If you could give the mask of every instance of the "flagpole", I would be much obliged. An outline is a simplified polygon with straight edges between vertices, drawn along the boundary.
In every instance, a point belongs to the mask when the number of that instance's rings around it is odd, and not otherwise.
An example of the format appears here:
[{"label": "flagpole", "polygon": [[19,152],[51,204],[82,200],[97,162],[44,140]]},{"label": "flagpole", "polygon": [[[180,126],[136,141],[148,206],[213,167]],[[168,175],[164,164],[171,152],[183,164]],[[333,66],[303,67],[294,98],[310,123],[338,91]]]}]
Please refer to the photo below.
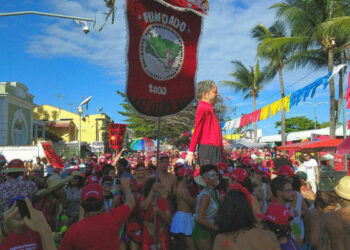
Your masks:
[{"label": "flagpole", "polygon": [[[160,162],[159,158],[160,144],[160,131],[161,119],[162,118],[158,117],[158,121],[157,138],[157,155],[156,170],[155,174],[156,182],[158,182],[159,178],[158,173],[159,175],[158,171]],[[155,242],[156,238],[156,225],[157,219],[155,214],[154,216],[153,233],[153,242]],[[157,208],[157,206],[158,192],[155,192],[154,199],[154,208]],[[157,241],[156,245],[158,243]]]}]

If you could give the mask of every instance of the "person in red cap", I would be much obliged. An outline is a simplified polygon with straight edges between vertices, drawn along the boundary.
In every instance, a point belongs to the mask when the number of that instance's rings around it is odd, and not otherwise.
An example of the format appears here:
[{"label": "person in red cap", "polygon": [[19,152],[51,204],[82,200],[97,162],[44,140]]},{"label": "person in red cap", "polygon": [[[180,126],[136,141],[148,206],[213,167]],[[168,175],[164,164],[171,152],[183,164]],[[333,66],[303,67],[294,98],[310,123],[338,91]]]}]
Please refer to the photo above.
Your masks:
[{"label": "person in red cap", "polygon": [[180,247],[177,243],[177,249],[184,248],[182,249],[196,250],[194,243],[192,239],[192,233],[194,225],[192,212],[195,204],[195,198],[191,194],[188,185],[192,182],[193,178],[193,170],[188,166],[184,167],[183,165],[176,168],[177,183],[175,193],[176,194],[177,210],[172,222],[170,232],[176,235],[176,242],[178,243],[184,240],[185,246]]},{"label": "person in red cap", "polygon": [[219,230],[218,229],[219,234],[216,236],[213,249],[216,250],[234,250],[239,249],[246,250],[275,250],[280,249],[278,240],[275,235],[268,231],[256,226],[256,220],[248,199],[245,193],[238,190],[229,190],[219,208],[218,215],[216,219]]},{"label": "person in red cap", "polygon": [[104,210],[104,203],[102,186],[96,183],[89,184],[84,187],[82,191],[81,198],[82,206],[84,210],[84,219],[70,226],[64,236],[60,249],[67,250],[75,249],[76,250],[101,249],[119,249],[120,241],[118,234],[123,223],[125,223],[129,216],[131,211],[135,205],[135,200],[131,192],[130,185],[130,180],[127,178],[121,178],[121,186],[126,198],[124,205],[116,208],[109,212],[105,213]]},{"label": "person in red cap", "polygon": [[264,229],[272,231],[276,236],[280,243],[281,250],[287,250],[292,249],[299,250],[300,248],[298,244],[291,236],[292,233],[291,222],[293,219],[292,213],[284,206],[277,204],[270,204],[265,214],[257,214],[256,217],[261,218],[264,226]]},{"label": "person in red cap", "polygon": [[[234,188],[237,183],[239,185],[246,189],[249,194],[251,195],[253,191],[253,185],[249,176],[246,170],[244,169],[238,168],[233,170],[232,169],[231,173],[225,174],[225,176],[230,178],[229,181],[229,187],[230,189]],[[261,211],[259,203],[256,197],[252,195],[252,207],[254,214],[256,213],[260,213]]]},{"label": "person in red cap", "polygon": [[221,128],[217,118],[214,111],[214,106],[219,95],[217,91],[217,87],[213,81],[202,81],[197,84],[197,89],[196,93],[199,101],[196,114],[194,131],[191,140],[185,161],[190,165],[193,165],[195,159],[194,154],[197,144],[198,146],[198,158],[200,166],[210,163],[215,165],[221,162],[222,146],[222,137]]},{"label": "person in red cap", "polygon": [[293,191],[291,194],[292,196],[292,200],[286,202],[285,206],[292,212],[294,218],[293,221],[293,229],[297,229],[294,234],[296,241],[301,244],[304,238],[304,224],[302,218],[302,216],[306,213],[308,209],[307,205],[300,192],[301,186],[301,180],[299,176],[295,175],[294,171],[292,167],[288,165],[282,165],[279,169],[275,174],[281,177],[287,178],[291,183]]}]

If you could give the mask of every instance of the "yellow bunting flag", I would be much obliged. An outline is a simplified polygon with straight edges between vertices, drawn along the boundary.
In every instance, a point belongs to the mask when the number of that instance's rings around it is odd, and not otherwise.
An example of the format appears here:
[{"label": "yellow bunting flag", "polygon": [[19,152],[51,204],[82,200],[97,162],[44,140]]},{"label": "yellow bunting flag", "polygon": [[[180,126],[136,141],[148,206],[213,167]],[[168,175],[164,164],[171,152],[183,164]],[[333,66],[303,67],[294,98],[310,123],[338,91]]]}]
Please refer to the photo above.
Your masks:
[{"label": "yellow bunting flag", "polygon": [[282,99],[279,100],[271,104],[271,117],[278,113],[281,109],[281,107]]},{"label": "yellow bunting flag", "polygon": [[290,100],[291,94],[289,94],[289,95],[283,98],[282,101],[282,110],[286,110],[288,113],[290,109],[289,110],[290,106]]},{"label": "yellow bunting flag", "polygon": [[267,105],[269,106],[266,106],[261,109],[260,118],[259,120],[261,121],[267,119],[269,116],[270,110],[270,106],[272,105]]}]

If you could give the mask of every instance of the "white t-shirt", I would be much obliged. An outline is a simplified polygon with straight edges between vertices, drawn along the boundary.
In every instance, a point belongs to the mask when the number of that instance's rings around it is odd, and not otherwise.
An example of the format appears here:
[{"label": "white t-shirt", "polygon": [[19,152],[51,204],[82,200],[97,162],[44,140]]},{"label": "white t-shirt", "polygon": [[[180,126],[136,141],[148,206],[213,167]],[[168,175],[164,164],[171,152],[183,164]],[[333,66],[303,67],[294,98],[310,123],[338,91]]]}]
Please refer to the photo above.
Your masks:
[{"label": "white t-shirt", "polygon": [[318,165],[316,160],[315,159],[311,159],[308,161],[306,161],[302,163],[299,167],[297,171],[302,171],[306,173],[307,175],[307,180],[316,180],[316,168]]}]

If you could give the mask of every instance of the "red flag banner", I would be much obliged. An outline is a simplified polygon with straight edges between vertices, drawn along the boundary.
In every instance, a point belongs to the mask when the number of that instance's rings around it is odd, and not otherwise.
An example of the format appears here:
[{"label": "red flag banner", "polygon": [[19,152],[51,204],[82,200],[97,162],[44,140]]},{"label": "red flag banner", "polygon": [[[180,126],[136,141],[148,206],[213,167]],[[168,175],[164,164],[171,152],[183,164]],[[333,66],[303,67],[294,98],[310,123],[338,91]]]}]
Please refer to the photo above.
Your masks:
[{"label": "red flag banner", "polygon": [[186,11],[190,10],[197,14],[201,16],[204,16],[208,14],[209,9],[209,5],[208,0],[155,0],[169,7],[171,7],[177,10],[182,11]]},{"label": "red flag banner", "polygon": [[201,29],[201,17],[195,14],[191,11],[180,11],[154,0],[127,0],[127,14],[129,29],[128,72],[127,89],[127,96],[134,109],[140,113],[148,116],[159,117],[176,113],[180,111],[193,101],[194,97],[194,82],[197,65],[197,47]]},{"label": "red flag banner", "polygon": [[42,142],[41,144],[43,148],[43,149],[48,161],[53,167],[58,168],[64,168],[64,166],[61,161],[61,160],[57,155],[52,146],[50,142]]},{"label": "red flag banner", "polygon": [[127,125],[125,124],[112,124],[114,123],[110,124],[109,133],[109,147],[114,149],[117,150],[121,147],[124,141],[124,137],[126,132]]}]

